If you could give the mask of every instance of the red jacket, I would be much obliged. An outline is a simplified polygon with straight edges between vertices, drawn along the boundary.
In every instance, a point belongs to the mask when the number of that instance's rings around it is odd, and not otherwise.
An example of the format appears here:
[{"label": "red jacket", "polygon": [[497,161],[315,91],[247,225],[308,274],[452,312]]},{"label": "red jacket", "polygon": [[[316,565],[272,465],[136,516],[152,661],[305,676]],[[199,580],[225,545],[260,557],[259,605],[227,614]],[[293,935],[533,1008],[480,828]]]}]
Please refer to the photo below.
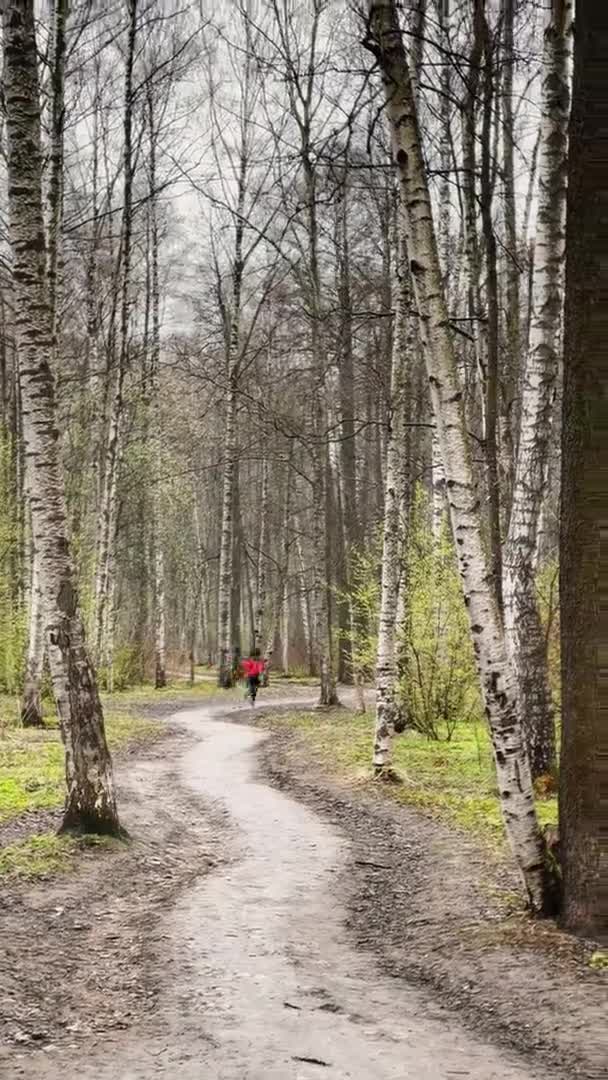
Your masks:
[{"label": "red jacket", "polygon": [[242,667],[245,677],[259,676],[263,673],[265,665],[263,660],[259,659],[248,658],[242,661]]}]

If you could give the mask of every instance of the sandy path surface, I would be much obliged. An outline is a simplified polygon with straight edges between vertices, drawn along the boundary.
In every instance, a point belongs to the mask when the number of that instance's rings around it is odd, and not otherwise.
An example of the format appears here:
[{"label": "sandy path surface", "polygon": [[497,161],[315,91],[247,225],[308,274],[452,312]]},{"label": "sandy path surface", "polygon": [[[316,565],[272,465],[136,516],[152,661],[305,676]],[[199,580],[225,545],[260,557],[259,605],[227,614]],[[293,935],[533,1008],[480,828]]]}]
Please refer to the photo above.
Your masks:
[{"label": "sandy path surface", "polygon": [[368,955],[357,953],[344,926],[345,910],[336,884],[347,855],[347,845],[340,834],[297,800],[256,780],[255,750],[269,734],[214,719],[210,708],[180,714],[178,720],[199,739],[180,760],[180,773],[188,788],[229,811],[235,858],[186,892],[166,917],[162,935],[167,956],[167,983],[157,1008],[145,1025],[81,1047],[77,1057],[63,1051],[39,1056],[18,1074],[52,1080],[79,1075],[90,1080],[144,1080],[161,1076],[181,1080],[310,1080],[321,1077],[363,1080],[451,1080],[542,1080],[544,1073],[529,1070],[522,1061],[468,1033],[454,1015],[435,1006],[430,997],[380,973]]}]

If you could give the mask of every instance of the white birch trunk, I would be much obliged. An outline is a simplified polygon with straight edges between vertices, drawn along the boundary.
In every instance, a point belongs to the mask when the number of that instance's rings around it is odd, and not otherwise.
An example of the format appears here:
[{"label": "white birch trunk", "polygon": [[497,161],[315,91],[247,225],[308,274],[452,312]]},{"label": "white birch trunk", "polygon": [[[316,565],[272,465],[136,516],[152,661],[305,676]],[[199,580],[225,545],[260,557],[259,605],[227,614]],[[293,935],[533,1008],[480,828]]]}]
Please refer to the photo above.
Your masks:
[{"label": "white birch trunk", "polygon": [[[260,504],[260,525],[256,582],[256,600],[253,625],[253,648],[261,651],[262,645],[263,627],[266,602],[266,560],[267,526],[269,503],[269,471],[267,459],[264,459],[262,466],[262,486]],[[271,646],[271,652],[274,645],[274,637]]]},{"label": "white birch trunk", "polygon": [[281,619],[282,670],[284,677],[289,677],[289,645],[290,623],[290,609],[287,577],[285,579],[283,587]]},{"label": "white birch trunk", "polygon": [[[480,414],[480,435],[484,438],[486,426],[485,404],[486,360],[486,338],[481,295],[481,254],[477,220],[478,196],[476,179],[478,171],[477,154],[476,110],[478,97],[483,45],[476,18],[474,22],[473,41],[468,67],[467,90],[463,112],[462,146],[463,150],[463,188],[465,255],[467,278],[467,315],[471,322],[471,331],[474,338],[474,350],[475,369],[471,379],[472,386],[468,389],[471,398],[470,408],[474,413],[478,407]],[[477,381],[480,389],[475,393]]]},{"label": "white birch trunk", "polygon": [[231,596],[232,592],[234,480],[235,474],[235,437],[237,394],[236,386],[232,379],[229,385],[226,409],[224,439],[224,464],[223,483],[218,596],[218,626],[217,637],[219,680],[219,685],[225,688],[232,686]]},{"label": "white birch trunk", "polygon": [[[285,659],[288,655],[288,644],[285,640],[285,635],[288,631],[289,623],[289,611],[287,587],[287,581],[289,572],[290,540],[289,525],[291,509],[291,497],[290,474],[292,458],[292,448],[291,445],[286,464],[284,500],[282,510],[282,547],[279,578],[277,588],[272,620],[263,654],[265,663],[264,685],[267,685],[270,666],[278,635],[281,630],[282,640],[283,668],[285,673]],[[287,603],[287,611],[284,609]]]},{"label": "white birch trunk", "polygon": [[44,663],[45,636],[39,558],[36,553],[36,548],[33,544],[31,562],[32,566],[29,602],[28,644],[23,692],[21,706],[21,720],[24,727],[43,727],[43,718],[40,694]]},{"label": "white birch trunk", "polygon": [[[321,284],[318,257],[318,228],[316,208],[316,180],[310,159],[311,147],[305,142],[303,146],[303,161],[306,186],[310,286],[310,334],[312,359],[315,382],[313,394],[313,470],[314,476],[313,495],[315,507],[313,518],[314,578],[314,606],[313,633],[320,680],[319,706],[328,706],[338,703],[333,663],[329,600],[328,563],[328,452],[326,430],[326,415],[324,407],[326,358],[323,354],[321,336]],[[308,122],[306,128],[310,137]]]},{"label": "white birch trunk", "polygon": [[391,379],[391,413],[387,442],[381,589],[376,666],[376,710],[373,764],[378,775],[389,774],[391,762],[391,749],[396,717],[395,693],[397,678],[395,654],[398,602],[401,573],[402,519],[401,513],[405,470],[405,430],[404,426],[409,309],[409,271],[404,218],[405,209],[400,196],[397,214],[395,252],[393,260],[395,287],[392,291],[395,298],[395,309]]},{"label": "white birch trunk", "polygon": [[545,642],[538,606],[535,579],[540,520],[546,486],[553,405],[557,375],[562,311],[565,246],[567,149],[569,110],[569,85],[572,31],[572,5],[570,0],[547,0],[545,10],[541,137],[539,151],[538,181],[539,185],[529,343],[524,375],[519,446],[504,569],[505,629],[517,684],[533,773],[536,777],[555,770],[555,738],[552,701],[548,678]]},{"label": "white birch trunk", "polygon": [[50,151],[50,173],[48,197],[49,214],[48,229],[48,284],[54,349],[57,349],[57,324],[60,292],[59,285],[59,276],[63,206],[64,140],[65,112],[65,80],[66,26],[68,10],[67,0],[53,0],[52,9],[52,61],[51,65],[52,95],[52,105]]},{"label": "white birch trunk", "polygon": [[30,475],[33,542],[38,556],[42,597],[48,629],[49,665],[65,749],[67,796],[63,828],[110,833],[120,832],[113,785],[111,762],[105,738],[103,717],[94,671],[87,654],[70,552],[63,481],[58,451],[53,379],[50,363],[53,346],[52,321],[48,299],[41,183],[42,170],[39,93],[33,0],[8,0],[3,9],[4,88],[7,120],[10,234],[18,309],[17,330],[24,438]]},{"label": "white birch trunk", "polygon": [[432,532],[435,542],[440,540],[446,505],[445,499],[446,485],[446,479],[438,436],[435,430],[432,437],[432,505],[431,509],[432,517]]},{"label": "white birch trunk", "polygon": [[244,215],[249,163],[249,97],[250,57],[245,64],[245,84],[242,107],[243,111],[239,160],[238,185],[235,218],[235,233],[230,320],[227,330],[227,350],[226,365],[228,384],[225,418],[223,491],[218,600],[218,684],[224,688],[232,687],[234,662],[233,655],[232,598],[234,567],[235,529],[238,523],[235,519],[235,497],[238,493],[238,481],[236,432],[241,329],[241,299],[243,270]]},{"label": "white birch trunk", "polygon": [[[52,11],[52,106],[50,148],[50,173],[48,197],[49,213],[47,235],[48,292],[53,342],[52,369],[56,369],[57,333],[57,321],[60,295],[59,272],[63,210],[64,117],[65,113],[65,64],[67,5],[66,0],[54,0]],[[32,591],[29,616],[28,637],[28,648],[21,716],[24,726],[39,726],[43,723],[40,696],[40,687],[44,665],[45,638],[40,585],[40,572],[35,546],[32,551]]]},{"label": "white birch trunk", "polygon": [[108,593],[111,586],[110,575],[114,563],[113,554],[118,478],[121,453],[121,429],[123,414],[123,395],[128,353],[128,341],[131,301],[133,170],[132,128],[133,124],[133,70],[136,40],[138,0],[129,0],[130,18],[124,80],[124,102],[123,129],[124,133],[123,166],[122,260],[120,341],[118,367],[107,443],[103,495],[98,525],[97,562],[95,597],[95,654],[98,659],[106,652],[113,653],[113,641],[108,639],[109,624],[115,621],[107,619]]},{"label": "white birch trunk", "polygon": [[306,586],[305,567],[301,539],[299,534],[296,539],[296,550],[298,559],[300,584],[299,595],[302,624],[306,649],[309,674],[313,675],[315,666],[314,645],[312,633],[312,623],[309,597]]},{"label": "white birch trunk", "polygon": [[393,152],[402,185],[408,218],[408,250],[413,287],[420,319],[420,332],[446,475],[449,509],[463,590],[470,621],[484,702],[492,735],[501,807],[507,833],[533,909],[546,912],[550,902],[544,844],[536,814],[530,767],[519,717],[514,682],[484,543],[480,507],[472,467],[454,347],[443,289],[431,206],[415,106],[395,0],[369,0],[370,47],[378,58],[384,85]]},{"label": "white birch trunk", "polygon": [[152,502],[152,538],[154,573],[154,647],[155,689],[163,689],[166,685],[166,621],[165,598],[165,572],[162,527],[162,489],[163,447],[162,414],[160,400],[160,297],[159,274],[159,238],[156,190],[156,139],[154,90],[150,82],[148,88],[149,158],[151,263],[150,270],[151,314],[151,339],[150,376],[153,405],[155,452],[155,479]]}]

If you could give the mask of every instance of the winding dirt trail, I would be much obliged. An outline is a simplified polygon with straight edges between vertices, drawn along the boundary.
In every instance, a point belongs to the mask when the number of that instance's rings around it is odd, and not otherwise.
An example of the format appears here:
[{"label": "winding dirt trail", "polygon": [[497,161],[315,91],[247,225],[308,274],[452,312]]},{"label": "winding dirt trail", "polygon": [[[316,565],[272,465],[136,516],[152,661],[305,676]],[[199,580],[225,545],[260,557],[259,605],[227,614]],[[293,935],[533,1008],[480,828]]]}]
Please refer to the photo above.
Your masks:
[{"label": "winding dirt trail", "polygon": [[165,920],[166,988],[145,1028],[130,1030],[79,1052],[77,1061],[64,1053],[31,1062],[26,1075],[51,1080],[79,1075],[89,1080],[149,1080],[158,1076],[180,1080],[316,1080],[320,1077],[363,1080],[543,1080],[543,1073],[529,1071],[524,1063],[467,1033],[456,1017],[438,1008],[427,996],[379,973],[369,956],[358,953],[349,941],[338,880],[347,855],[347,844],[336,831],[298,801],[256,780],[255,750],[268,735],[255,729],[219,721],[210,708],[180,714],[177,720],[198,738],[180,762],[181,777],[191,789],[229,812],[234,842],[235,858],[184,894]]}]

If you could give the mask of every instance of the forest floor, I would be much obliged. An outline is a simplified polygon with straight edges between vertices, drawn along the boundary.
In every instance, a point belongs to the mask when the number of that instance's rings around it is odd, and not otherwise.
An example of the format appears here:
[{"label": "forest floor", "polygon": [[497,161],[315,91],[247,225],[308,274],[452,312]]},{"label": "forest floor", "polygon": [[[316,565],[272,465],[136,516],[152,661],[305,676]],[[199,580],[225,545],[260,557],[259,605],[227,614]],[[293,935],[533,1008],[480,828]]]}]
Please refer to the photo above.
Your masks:
[{"label": "forest floor", "polygon": [[[319,1076],[412,1080],[544,1080],[549,1077],[605,1078],[605,976],[588,968],[585,950],[551,927],[536,926],[504,911],[504,896],[512,886],[503,864],[489,862],[484,847],[447,825],[385,797],[380,790],[341,779],[279,712],[309,707],[311,690],[277,689],[267,694],[277,712],[256,716],[233,698],[171,701],[169,694],[152,712],[165,720],[163,739],[143,743],[116,758],[120,807],[132,841],[74,853],[69,866],[32,881],[11,873],[0,876],[0,1070],[5,1076],[57,1080],[78,1075],[93,1080],[147,1080],[157,1075],[188,1080],[306,1080]],[[31,829],[48,832],[54,809],[29,815]],[[145,699],[134,696],[132,705],[140,711]]]}]

